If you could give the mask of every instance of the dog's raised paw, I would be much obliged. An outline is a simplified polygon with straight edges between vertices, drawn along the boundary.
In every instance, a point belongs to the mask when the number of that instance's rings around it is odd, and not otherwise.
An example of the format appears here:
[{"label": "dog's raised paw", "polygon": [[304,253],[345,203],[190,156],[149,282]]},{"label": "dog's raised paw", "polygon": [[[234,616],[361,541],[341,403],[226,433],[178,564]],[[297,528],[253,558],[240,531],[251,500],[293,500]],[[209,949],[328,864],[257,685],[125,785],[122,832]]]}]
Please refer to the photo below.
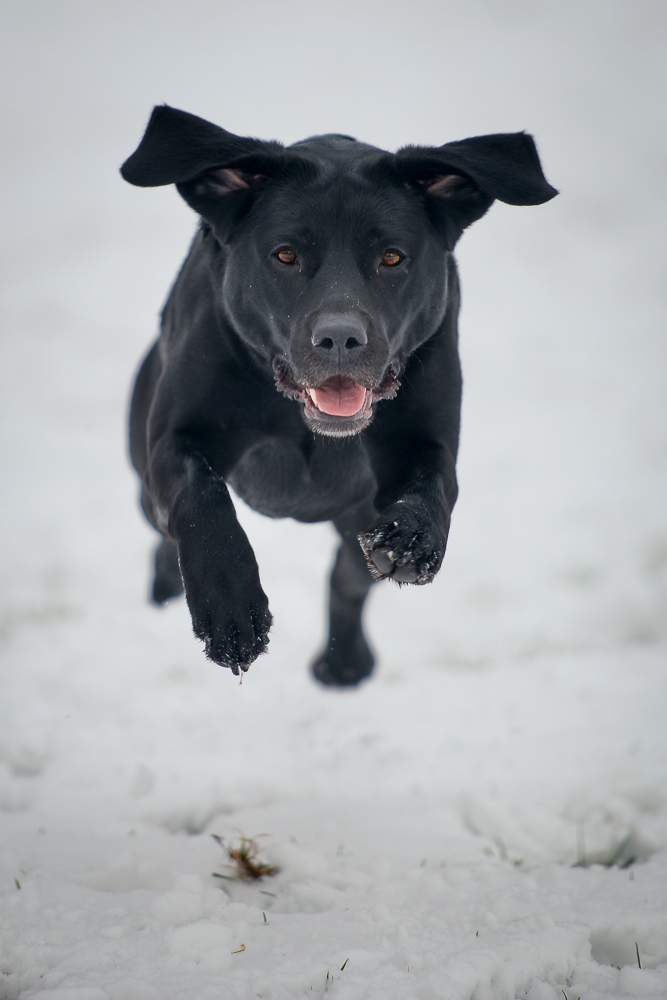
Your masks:
[{"label": "dog's raised paw", "polygon": [[410,511],[402,510],[395,518],[384,516],[366,532],[359,535],[358,540],[365,556],[370,574],[375,580],[390,579],[400,584],[407,583],[421,585],[431,582],[441,565],[445,549],[445,539],[437,528],[424,522],[419,516]]},{"label": "dog's raised paw", "polygon": [[267,652],[269,637],[269,632],[273,619],[267,606],[252,605],[247,610],[247,614],[238,614],[233,617],[228,614],[215,617],[208,612],[202,615],[193,613],[193,629],[197,637],[203,641],[207,658],[223,667],[229,668],[234,675],[246,672],[251,664],[261,655]]}]

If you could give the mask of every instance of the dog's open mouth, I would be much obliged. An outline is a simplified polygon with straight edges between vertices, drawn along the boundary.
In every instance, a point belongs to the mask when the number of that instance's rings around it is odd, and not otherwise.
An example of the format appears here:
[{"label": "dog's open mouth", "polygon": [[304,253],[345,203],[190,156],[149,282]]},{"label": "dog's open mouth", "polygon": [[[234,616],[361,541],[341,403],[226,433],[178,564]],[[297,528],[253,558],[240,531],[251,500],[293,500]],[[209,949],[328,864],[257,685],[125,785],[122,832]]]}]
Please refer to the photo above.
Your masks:
[{"label": "dog's open mouth", "polygon": [[392,399],[396,394],[400,385],[398,378],[399,365],[395,363],[389,366],[380,384],[368,387],[346,375],[333,375],[317,385],[303,385],[297,382],[288,363],[283,358],[275,359],[273,367],[277,389],[289,397],[304,404],[304,418],[311,429],[321,434],[340,437],[359,433],[371,422],[374,403],[381,399]]},{"label": "dog's open mouth", "polygon": [[330,378],[317,387],[308,390],[312,402],[317,410],[325,414],[335,416],[350,417],[358,415],[367,403],[367,398],[371,391],[347,376],[338,375]]}]

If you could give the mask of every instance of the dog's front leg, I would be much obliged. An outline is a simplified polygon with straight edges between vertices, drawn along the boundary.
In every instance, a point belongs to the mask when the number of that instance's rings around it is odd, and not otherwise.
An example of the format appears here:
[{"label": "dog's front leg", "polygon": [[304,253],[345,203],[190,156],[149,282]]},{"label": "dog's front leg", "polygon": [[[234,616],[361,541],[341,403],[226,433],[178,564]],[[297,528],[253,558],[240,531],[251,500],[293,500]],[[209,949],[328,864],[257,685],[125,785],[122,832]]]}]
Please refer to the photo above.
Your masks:
[{"label": "dog's front leg", "polygon": [[382,513],[367,531],[358,536],[371,575],[377,580],[389,578],[399,583],[425,584],[432,581],[441,566],[446,546],[452,510],[457,496],[455,457],[446,446],[429,441],[411,441],[403,450],[399,449],[400,461],[379,461],[380,486],[374,506]]},{"label": "dog's front leg", "polygon": [[240,525],[224,479],[212,469],[205,457],[195,451],[180,455],[163,440],[152,456],[149,485],[164,523],[159,526],[177,547],[181,574],[195,634],[204,642],[206,654],[213,661],[232,670],[234,674],[247,670],[251,663],[266,650],[272,618],[268,608],[268,600],[262,589],[256,559],[247,537]]}]

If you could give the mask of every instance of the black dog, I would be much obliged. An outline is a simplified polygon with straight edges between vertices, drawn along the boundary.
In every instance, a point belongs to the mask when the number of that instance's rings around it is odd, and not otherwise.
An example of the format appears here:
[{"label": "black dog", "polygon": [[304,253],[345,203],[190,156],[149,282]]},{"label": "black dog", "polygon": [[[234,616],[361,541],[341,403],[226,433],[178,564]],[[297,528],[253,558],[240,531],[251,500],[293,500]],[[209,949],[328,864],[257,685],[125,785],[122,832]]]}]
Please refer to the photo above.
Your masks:
[{"label": "black dog", "polygon": [[457,348],[458,280],[452,251],[463,230],[486,212],[495,199],[514,205],[543,204],[557,193],[544,179],[532,137],[523,133],[481,136],[432,148],[406,147],[394,155],[341,135],[320,136],[289,146],[236,136],[193,115],[164,106],[155,108],[140,146],[121,168],[125,180],[143,187],[174,184],[202,222],[162,314],[162,333],[143,363],[136,381],[131,412],[131,458],[142,480],[142,504],[147,518],[164,537],[156,551],[153,598],[158,604],[185,591],[196,635],[204,641],[207,657],[239,674],[266,650],[271,619],[253,551],[235,515],[227,484],[255,510],[272,517],[292,517],[305,522],[332,520],[342,538],[331,580],[330,633],[326,648],[312,667],[324,685],[355,685],[371,673],[374,660],[361,629],[362,607],[373,579],[419,584],[430,582],[441,566],[457,490],[455,467],[459,433],[461,378]]}]

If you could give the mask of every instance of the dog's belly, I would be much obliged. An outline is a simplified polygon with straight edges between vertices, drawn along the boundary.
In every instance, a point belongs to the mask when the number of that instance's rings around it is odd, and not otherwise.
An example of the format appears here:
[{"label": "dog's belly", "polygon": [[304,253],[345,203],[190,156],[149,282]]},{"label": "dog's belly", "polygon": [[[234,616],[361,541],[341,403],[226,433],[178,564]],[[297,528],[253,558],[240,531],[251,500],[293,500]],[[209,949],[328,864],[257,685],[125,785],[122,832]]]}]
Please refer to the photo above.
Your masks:
[{"label": "dog's belly", "polygon": [[371,497],[376,490],[376,483],[364,450],[357,440],[350,442],[333,441],[325,438],[317,442],[311,455],[307,457],[295,443],[281,438],[273,438],[258,443],[248,450],[237,464],[228,479],[235,492],[255,510],[270,517],[290,517],[307,522],[330,520]]}]

